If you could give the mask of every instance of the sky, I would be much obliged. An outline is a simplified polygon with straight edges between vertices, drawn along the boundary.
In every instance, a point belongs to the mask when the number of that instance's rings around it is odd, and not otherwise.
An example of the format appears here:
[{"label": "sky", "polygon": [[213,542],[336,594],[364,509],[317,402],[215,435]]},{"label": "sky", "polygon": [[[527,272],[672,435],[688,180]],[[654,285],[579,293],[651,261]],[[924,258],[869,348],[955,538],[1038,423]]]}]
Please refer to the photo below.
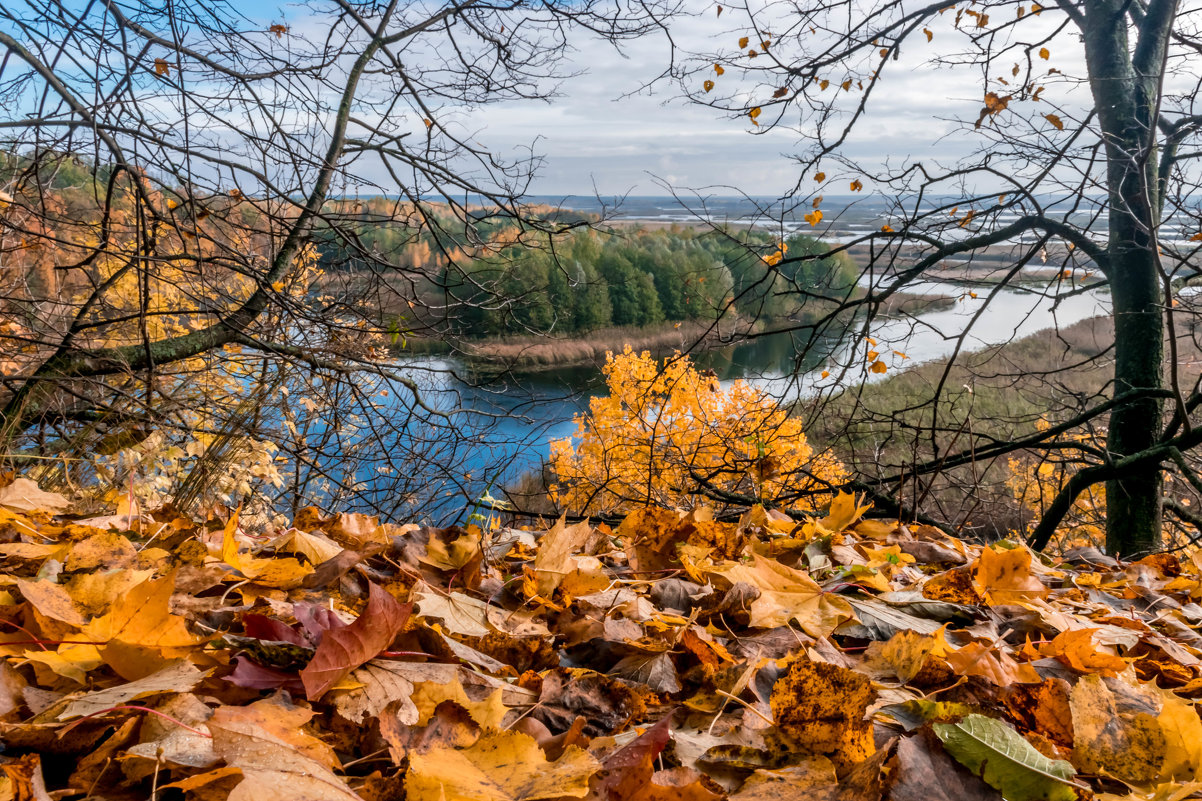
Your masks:
[{"label": "sky", "polygon": [[[663,195],[667,185],[684,192],[695,189],[709,194],[775,196],[788,191],[803,177],[792,155],[801,150],[795,130],[754,128],[745,116],[733,119],[681,97],[678,85],[665,81],[641,89],[668,66],[669,47],[665,36],[653,35],[623,44],[621,49],[586,34],[572,37],[573,51],[561,71],[576,74],[563,80],[552,100],[499,103],[463,114],[464,128],[498,154],[520,154],[532,146],[545,162],[530,190],[533,195]],[[951,119],[937,120],[933,116],[975,118],[982,93],[979,75],[966,84],[947,72],[923,67],[927,54],[904,52],[892,72],[906,79],[893,82],[873,102],[873,118],[848,141],[847,153],[877,161],[912,156],[949,158],[966,150],[966,143],[940,139],[958,126]],[[713,50],[723,45],[731,49],[740,35],[739,20],[730,10],[721,18],[712,0],[689,0],[691,12],[672,21],[672,39],[684,50]],[[304,5],[277,5],[289,25],[304,29],[311,13]]]},{"label": "sky", "polygon": [[[735,188],[750,195],[771,196],[789,191],[803,176],[793,155],[804,150],[796,131],[785,127],[767,131],[753,127],[745,116],[733,119],[681,97],[678,85],[665,81],[640,89],[667,66],[669,47],[661,35],[624,44],[620,55],[609,44],[582,37],[574,40],[576,51],[566,69],[584,71],[562,82],[559,95],[550,102],[505,103],[481,111],[482,139],[500,150],[533,146],[547,161],[532,191],[541,194],[588,194],[594,186],[601,194],[664,194],[663,185],[732,195]],[[978,70],[953,70],[928,63],[934,51],[911,45],[890,67],[883,86],[871,99],[870,115],[845,144],[847,155],[875,164],[907,158],[937,159],[947,165],[979,143],[970,132],[981,105],[984,87]],[[731,9],[719,18],[716,2],[692,2],[694,13],[674,20],[671,37],[682,50],[712,51],[723,46],[731,50],[742,32]],[[933,29],[942,48],[963,44],[963,36],[952,29],[949,16]],[[1073,72],[1073,48],[1066,46],[1057,53],[1057,66]],[[969,120],[968,134],[957,120]]]},{"label": "sky", "polygon": [[[586,72],[563,81],[559,96],[549,103],[527,102],[493,106],[483,113],[487,142],[500,147],[519,147],[538,137],[535,147],[547,160],[533,191],[541,194],[588,193],[594,185],[603,194],[663,194],[663,183],[682,189],[735,188],[752,195],[775,195],[788,190],[799,180],[799,169],[789,155],[800,152],[797,133],[783,128],[758,133],[745,117],[733,119],[680,97],[678,85],[665,81],[647,89],[639,89],[667,66],[668,47],[662,37],[654,36],[624,46],[619,56],[608,43],[579,39],[573,61]],[[929,84],[923,88],[902,89],[876,109],[888,125],[876,124],[850,144],[854,150],[876,153],[914,154],[928,152],[933,106]],[[717,18],[710,3],[706,14],[676,21],[673,38],[684,47],[710,50],[725,39],[735,39],[730,23]],[[954,100],[940,104],[951,110],[957,104]]]},{"label": "sky", "polygon": [[[563,79],[552,99],[496,103],[460,113],[459,126],[498,155],[512,157],[533,150],[544,162],[529,192],[541,195],[663,195],[669,191],[778,196],[798,185],[813,190],[793,155],[804,151],[797,130],[786,127],[768,130],[752,126],[746,116],[731,117],[681,97],[680,86],[667,80],[645,85],[668,67],[669,45],[664,35],[651,35],[623,44],[620,53],[613,45],[583,33],[571,39],[573,50],[560,72],[575,74]],[[842,152],[871,166],[920,158],[948,166],[983,143],[972,128],[987,88],[979,69],[954,69],[929,62],[932,55],[954,51],[967,43],[964,32],[955,30],[949,14],[930,23],[935,41],[928,49],[920,34],[912,38],[886,70],[884,82],[870,100],[869,113],[847,141]],[[671,21],[672,39],[681,51],[733,50],[744,22],[731,8],[720,18],[715,0],[685,0],[689,12]],[[1085,91],[1050,75],[1044,103],[1021,112],[1038,127],[1042,113],[1055,110],[1069,123],[1073,115],[1073,94]],[[249,0],[265,18],[283,19],[295,30],[321,31],[309,6],[275,4],[269,0]],[[1080,47],[1063,37],[1051,43],[1056,56],[1050,61],[1034,61],[1040,72],[1054,64],[1067,74],[1080,73]],[[1025,41],[1056,24],[1051,13],[1022,20]],[[846,180],[862,176],[831,172],[846,192]],[[739,69],[730,67],[725,81],[737,81]],[[998,14],[1014,12],[1004,3],[994,10]]]}]

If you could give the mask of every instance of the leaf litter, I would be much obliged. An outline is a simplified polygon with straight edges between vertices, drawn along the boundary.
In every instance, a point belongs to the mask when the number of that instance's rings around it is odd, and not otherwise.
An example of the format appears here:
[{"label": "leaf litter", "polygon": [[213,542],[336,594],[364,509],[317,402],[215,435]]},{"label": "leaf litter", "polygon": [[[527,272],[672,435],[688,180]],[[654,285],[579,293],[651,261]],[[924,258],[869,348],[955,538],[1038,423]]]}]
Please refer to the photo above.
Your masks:
[{"label": "leaf litter", "polygon": [[0,799],[339,799],[392,800],[791,801],[1182,799],[1202,796],[1202,661],[1202,551],[1160,554],[1125,563],[1082,549],[1050,558],[1011,542],[972,544],[930,527],[862,517],[870,508],[843,494],[822,515],[798,520],[756,507],[732,523],[716,521],[705,511],[639,510],[617,527],[560,521],[541,530],[384,524],[369,516],[300,510],[290,530],[258,538],[241,531],[236,511],[192,521],[169,512],[74,519],[65,498],[11,481],[0,510]]}]

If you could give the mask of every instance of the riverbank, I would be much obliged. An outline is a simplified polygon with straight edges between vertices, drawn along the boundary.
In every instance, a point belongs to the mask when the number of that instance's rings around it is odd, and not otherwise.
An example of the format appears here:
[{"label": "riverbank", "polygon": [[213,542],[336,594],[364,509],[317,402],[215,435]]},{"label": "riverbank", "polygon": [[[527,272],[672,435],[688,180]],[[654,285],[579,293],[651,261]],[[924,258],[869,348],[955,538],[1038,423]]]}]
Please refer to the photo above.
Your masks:
[{"label": "riverbank", "polygon": [[[727,348],[776,329],[787,329],[814,323],[834,308],[834,304],[812,302],[800,313],[784,318],[752,320],[730,315],[718,321],[693,320],[639,327],[612,327],[594,330],[583,336],[559,337],[554,335],[509,337],[457,341],[451,344],[410,338],[406,349],[411,353],[452,353],[477,371],[532,373],[563,368],[604,365],[607,353],[621,351],[626,347],[663,356],[675,352],[696,353]],[[913,316],[949,309],[956,303],[956,297],[941,294],[931,295],[897,294],[882,306],[879,313],[886,317]]]}]

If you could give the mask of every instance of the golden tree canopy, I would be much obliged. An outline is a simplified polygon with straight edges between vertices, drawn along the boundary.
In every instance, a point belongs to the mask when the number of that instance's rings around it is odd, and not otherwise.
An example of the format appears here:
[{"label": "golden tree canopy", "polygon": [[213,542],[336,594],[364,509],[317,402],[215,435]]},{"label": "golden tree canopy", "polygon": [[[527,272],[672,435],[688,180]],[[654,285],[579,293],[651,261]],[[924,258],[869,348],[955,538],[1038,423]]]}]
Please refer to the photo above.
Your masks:
[{"label": "golden tree canopy", "polygon": [[829,501],[828,486],[843,482],[847,474],[842,464],[830,454],[815,454],[804,435],[800,421],[789,416],[767,393],[740,380],[723,389],[715,375],[698,372],[688,358],[679,354],[660,363],[647,352],[636,353],[628,347],[621,355],[608,354],[604,371],[609,395],[591,398],[589,413],[575,416],[576,430],[573,437],[552,442],[551,462],[560,483],[552,488],[566,507],[586,513],[621,511],[648,504],[681,507],[754,499],[760,501],[792,501],[800,493],[818,493],[800,498],[799,505],[817,507]]}]

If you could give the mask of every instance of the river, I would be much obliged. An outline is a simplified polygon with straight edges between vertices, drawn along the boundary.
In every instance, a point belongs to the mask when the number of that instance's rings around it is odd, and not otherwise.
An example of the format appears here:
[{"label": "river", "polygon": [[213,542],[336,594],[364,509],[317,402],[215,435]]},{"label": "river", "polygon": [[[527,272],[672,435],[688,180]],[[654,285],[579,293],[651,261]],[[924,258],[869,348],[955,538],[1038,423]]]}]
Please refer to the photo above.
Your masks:
[{"label": "river", "polygon": [[[1054,300],[1033,288],[975,288],[976,298],[959,284],[928,282],[908,290],[919,294],[959,297],[952,307],[913,316],[875,320],[866,333],[877,342],[874,346],[859,336],[818,342],[802,359],[797,350],[801,332],[768,334],[727,348],[698,353],[693,360],[700,369],[713,369],[723,383],[744,379],[787,402],[866,381],[880,380],[899,369],[951,355],[963,335],[962,352],[981,349],[1109,312],[1109,293],[1098,289]],[[573,434],[573,416],[587,409],[588,397],[605,391],[597,367],[570,367],[476,383],[463,364],[436,358],[423,358],[405,363],[419,378],[430,402],[439,407],[482,411],[495,417],[463,412],[456,417],[456,442],[428,442],[440,459],[452,458],[456,469],[428,482],[424,490],[443,501],[425,507],[439,519],[488,492],[499,496],[498,488],[539,467],[549,454],[549,441]],[[890,369],[884,376],[867,371],[867,350],[876,350]]]}]

